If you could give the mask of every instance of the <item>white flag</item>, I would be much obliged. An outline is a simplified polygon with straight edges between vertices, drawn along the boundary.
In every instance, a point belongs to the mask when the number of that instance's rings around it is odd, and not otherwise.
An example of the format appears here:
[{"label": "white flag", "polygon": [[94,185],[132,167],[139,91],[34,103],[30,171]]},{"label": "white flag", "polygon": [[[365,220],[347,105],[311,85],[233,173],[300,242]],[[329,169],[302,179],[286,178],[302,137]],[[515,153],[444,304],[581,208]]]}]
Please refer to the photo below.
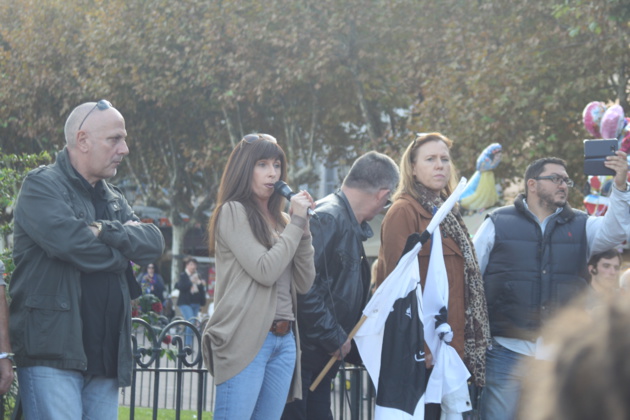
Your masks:
[{"label": "white flag", "polygon": [[[377,394],[375,416],[376,420],[396,420],[423,419],[424,415],[426,371],[424,357],[423,301],[421,294],[419,268],[416,258],[423,244],[419,242],[401,258],[396,267],[376,291],[363,312],[366,319],[354,338],[365,366],[375,386]],[[437,211],[427,229],[428,234],[433,232],[452,208],[465,186],[466,181],[463,177],[456,191]]]}]

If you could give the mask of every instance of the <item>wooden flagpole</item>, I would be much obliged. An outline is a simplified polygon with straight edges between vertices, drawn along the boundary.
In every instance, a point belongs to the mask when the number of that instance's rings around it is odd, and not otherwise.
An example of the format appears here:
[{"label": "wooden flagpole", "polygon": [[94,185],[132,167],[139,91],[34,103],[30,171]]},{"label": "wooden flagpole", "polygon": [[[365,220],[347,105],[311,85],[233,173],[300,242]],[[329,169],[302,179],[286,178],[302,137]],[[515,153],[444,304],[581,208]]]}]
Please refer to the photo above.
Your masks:
[{"label": "wooden flagpole", "polygon": [[[403,250],[401,257],[411,250],[419,242],[424,245],[431,236],[431,234],[439,224],[446,216],[447,212],[451,211],[456,201],[461,195],[466,185],[466,178],[462,177],[457,187],[442,206],[438,210],[435,214],[431,222],[427,228],[422,234],[416,233],[412,234],[407,238],[407,242]],[[331,368],[334,363],[338,358],[333,355],[329,361],[309,388],[310,391],[314,391]],[[352,330],[348,336],[349,340],[353,338],[367,318],[364,314]]]},{"label": "wooden flagpole", "polygon": [[[337,359],[337,356],[333,355],[326,365],[309,388],[311,392],[315,390],[328,372]],[[348,336],[348,340],[352,340],[356,334],[367,318],[368,317],[362,314],[362,317],[351,331]]]}]

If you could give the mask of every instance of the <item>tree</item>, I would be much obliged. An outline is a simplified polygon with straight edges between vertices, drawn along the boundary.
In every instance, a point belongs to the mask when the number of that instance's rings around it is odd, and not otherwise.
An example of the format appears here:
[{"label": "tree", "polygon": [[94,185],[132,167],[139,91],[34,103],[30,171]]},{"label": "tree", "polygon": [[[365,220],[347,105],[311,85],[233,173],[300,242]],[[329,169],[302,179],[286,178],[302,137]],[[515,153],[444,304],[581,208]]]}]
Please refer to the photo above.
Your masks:
[{"label": "tree", "polygon": [[7,248],[8,242],[7,236],[12,232],[13,208],[23,179],[28,171],[35,168],[40,165],[50,163],[50,155],[46,152],[42,152],[37,155],[17,155],[11,154],[7,155],[0,152],[0,252],[4,252]]},{"label": "tree", "polygon": [[448,0],[358,0],[340,1],[226,0],[211,3],[200,0],[102,1],[57,0],[12,2],[0,0],[0,134],[9,151],[56,151],[63,146],[62,124],[72,108],[83,101],[108,98],[127,119],[131,152],[119,177],[136,192],[137,201],[167,210],[175,229],[174,255],[181,255],[179,240],[191,225],[204,223],[205,215],[213,209],[216,189],[228,153],[246,133],[265,132],[275,135],[289,156],[291,182],[299,185],[316,181],[316,164],[343,165],[370,148],[385,152],[397,159],[415,131],[440,131],[455,140],[453,156],[463,174],[472,174],[477,155],[490,142],[502,143],[507,154],[496,175],[509,179],[519,176],[532,158],[552,154],[567,158],[575,180],[581,181],[581,138],[586,135],[579,120],[583,106],[593,100],[628,102],[628,0],[578,1],[574,2],[531,0],[518,3]]},{"label": "tree", "polygon": [[[462,173],[473,173],[476,155],[489,143],[500,142],[508,154],[496,172],[501,176],[511,179],[522,175],[527,164],[533,159],[547,155],[558,155],[568,161],[571,176],[579,182],[585,179],[581,173],[582,151],[581,139],[587,135],[581,124],[581,111],[592,100],[614,100],[617,92],[627,90],[611,84],[620,68],[608,66],[609,59],[627,60],[628,50],[610,47],[602,57],[602,47],[613,34],[594,31],[578,36],[567,23],[568,12],[563,16],[565,2],[530,1],[514,4],[492,2],[478,3],[452,1],[450,5],[440,4],[441,10],[449,10],[440,15],[440,10],[430,10],[431,17],[440,16],[438,24],[426,29],[433,32],[433,42],[427,46],[420,43],[428,37],[418,37],[418,47],[428,47],[428,60],[420,64],[426,78],[421,94],[424,99],[415,106],[412,125],[417,128],[431,126],[445,132],[455,140],[454,155]],[[616,1],[609,1],[603,12],[599,6],[591,7],[582,2],[579,8],[583,13],[579,19],[586,27],[593,18],[601,25],[609,28],[617,26],[611,19],[610,6]],[[572,196],[574,204],[581,199],[579,193]],[[617,31],[615,39],[621,36]]]}]

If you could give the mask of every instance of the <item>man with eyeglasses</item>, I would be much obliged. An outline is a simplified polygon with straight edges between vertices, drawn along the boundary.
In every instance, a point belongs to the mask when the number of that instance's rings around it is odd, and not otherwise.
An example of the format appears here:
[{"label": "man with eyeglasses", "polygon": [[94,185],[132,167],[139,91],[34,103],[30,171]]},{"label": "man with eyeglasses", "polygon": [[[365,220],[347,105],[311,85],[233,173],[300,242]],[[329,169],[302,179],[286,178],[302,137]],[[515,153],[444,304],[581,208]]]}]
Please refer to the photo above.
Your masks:
[{"label": "man with eyeglasses", "polygon": [[524,358],[542,356],[544,347],[539,336],[541,327],[558,309],[587,288],[587,262],[590,256],[617,246],[630,236],[630,196],[626,180],[628,168],[627,155],[618,150],[615,156],[608,156],[604,166],[615,171],[614,187],[610,197],[610,206],[604,217],[588,216],[585,212],[572,209],[567,202],[569,190],[573,185],[567,174],[565,161],[557,158],[542,158],[531,163],[525,173],[525,193],[518,196],[512,205],[495,210],[488,216],[475,235],[474,242],[483,276],[493,345],[487,351],[486,386],[482,393],[479,411],[483,420],[507,420],[515,418],[520,395],[520,383],[525,373],[518,365]]},{"label": "man with eyeglasses", "polygon": [[65,125],[66,147],[58,154],[55,163],[31,171],[24,180],[14,212],[15,231],[13,255],[16,267],[11,281],[10,332],[20,389],[20,396],[25,419],[113,419],[118,417],[118,387],[130,386],[133,361],[131,347],[131,300],[139,296],[140,288],[133,275],[130,263],[148,264],[160,257],[164,248],[163,236],[155,225],[140,222],[119,189],[104,181],[114,175],[128,151],[124,118],[108,101],[81,104],[70,113]]}]

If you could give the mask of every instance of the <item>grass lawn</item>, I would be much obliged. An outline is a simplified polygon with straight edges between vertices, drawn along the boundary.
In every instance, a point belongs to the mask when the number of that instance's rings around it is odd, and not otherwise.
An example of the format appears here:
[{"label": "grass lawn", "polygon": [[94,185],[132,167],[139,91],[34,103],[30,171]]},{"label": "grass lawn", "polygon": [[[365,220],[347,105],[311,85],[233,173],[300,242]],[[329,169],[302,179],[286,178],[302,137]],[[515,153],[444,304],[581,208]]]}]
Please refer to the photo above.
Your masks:
[{"label": "grass lawn", "polygon": [[[142,408],[136,407],[134,413],[134,420],[152,420],[152,409],[148,408]],[[157,419],[160,420],[171,420],[175,419],[175,410],[169,409],[159,409]],[[197,411],[187,410],[182,410],[179,417],[183,420],[197,420]],[[129,407],[120,406],[118,417],[121,420],[130,418],[130,411]],[[211,412],[203,412],[203,420],[211,420],[213,417]]]}]

